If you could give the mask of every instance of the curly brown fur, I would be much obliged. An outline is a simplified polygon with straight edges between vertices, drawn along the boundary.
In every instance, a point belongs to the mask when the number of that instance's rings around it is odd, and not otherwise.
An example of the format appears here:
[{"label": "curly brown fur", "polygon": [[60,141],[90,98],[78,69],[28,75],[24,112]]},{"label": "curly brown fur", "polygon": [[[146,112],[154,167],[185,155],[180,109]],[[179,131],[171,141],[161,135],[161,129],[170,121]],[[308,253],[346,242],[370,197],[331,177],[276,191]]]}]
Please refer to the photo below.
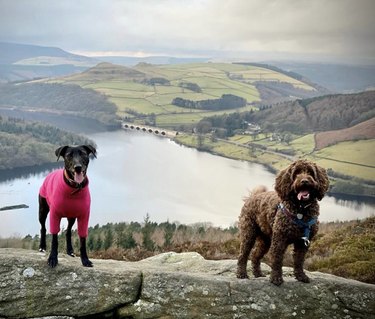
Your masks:
[{"label": "curly brown fur", "polygon": [[[295,222],[298,213],[303,215],[302,221],[307,222],[319,216],[319,201],[323,198],[329,186],[329,181],[325,170],[314,163],[306,160],[297,160],[279,173],[276,177],[275,186],[275,191],[267,191],[264,186],[256,188],[245,201],[239,220],[240,240],[240,254],[238,259],[237,278],[248,278],[246,267],[249,255],[252,263],[252,270],[255,277],[263,276],[260,266],[260,262],[263,256],[269,251],[271,263],[271,274],[270,281],[276,285],[282,284],[282,264],[284,254],[289,244],[294,244],[294,273],[297,280],[304,282],[310,282],[303,270],[303,264],[308,247],[302,239],[304,232],[303,228]],[[315,236],[318,230],[318,226],[316,222],[310,229],[309,241]],[[279,202],[285,206],[285,212],[278,208]]]}]

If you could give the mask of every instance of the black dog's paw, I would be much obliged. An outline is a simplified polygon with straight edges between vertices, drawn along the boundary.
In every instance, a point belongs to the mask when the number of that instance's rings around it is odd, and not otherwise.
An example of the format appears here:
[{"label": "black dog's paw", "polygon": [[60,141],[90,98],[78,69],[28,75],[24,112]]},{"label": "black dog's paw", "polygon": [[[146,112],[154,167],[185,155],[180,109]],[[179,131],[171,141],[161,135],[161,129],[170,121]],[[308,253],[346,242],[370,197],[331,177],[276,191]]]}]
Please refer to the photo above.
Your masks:
[{"label": "black dog's paw", "polygon": [[87,258],[81,258],[82,265],[86,267],[93,267],[93,263]]},{"label": "black dog's paw", "polygon": [[46,249],[40,248],[39,247],[39,252],[45,253],[46,251]]},{"label": "black dog's paw", "polygon": [[74,257],[76,256],[73,250],[69,251],[68,249],[67,253],[69,256]]},{"label": "black dog's paw", "polygon": [[58,263],[58,261],[57,254],[55,254],[51,253],[48,259],[48,265],[52,268],[56,267]]}]

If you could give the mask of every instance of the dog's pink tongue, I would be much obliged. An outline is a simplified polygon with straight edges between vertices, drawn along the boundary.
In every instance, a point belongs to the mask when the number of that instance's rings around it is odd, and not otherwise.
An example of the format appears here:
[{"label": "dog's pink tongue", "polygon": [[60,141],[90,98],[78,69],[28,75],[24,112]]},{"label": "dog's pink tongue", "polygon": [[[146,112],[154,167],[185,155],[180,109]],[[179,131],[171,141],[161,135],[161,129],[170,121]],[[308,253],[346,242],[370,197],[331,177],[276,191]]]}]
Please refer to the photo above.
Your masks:
[{"label": "dog's pink tongue", "polygon": [[81,184],[83,182],[84,178],[83,173],[75,173],[74,176],[74,180],[76,183]]},{"label": "dog's pink tongue", "polygon": [[298,200],[308,200],[310,195],[308,191],[300,191],[297,196]]}]

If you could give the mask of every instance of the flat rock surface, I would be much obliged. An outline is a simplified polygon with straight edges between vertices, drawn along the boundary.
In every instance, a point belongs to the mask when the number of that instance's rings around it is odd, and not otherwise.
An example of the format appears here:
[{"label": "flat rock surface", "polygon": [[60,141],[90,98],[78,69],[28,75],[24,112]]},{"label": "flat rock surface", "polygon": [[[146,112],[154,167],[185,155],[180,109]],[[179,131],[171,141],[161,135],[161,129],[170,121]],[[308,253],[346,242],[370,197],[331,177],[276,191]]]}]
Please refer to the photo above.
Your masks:
[{"label": "flat rock surface", "polygon": [[[278,287],[270,283],[268,277],[246,280],[240,280],[235,277],[236,260],[209,261],[196,253],[165,253],[137,262],[128,262],[92,259],[94,268],[86,268],[81,265],[80,259],[60,254],[58,267],[52,269],[47,266],[47,255],[35,251],[16,249],[0,249],[0,318],[34,318],[38,317],[63,318],[95,317],[118,318],[312,318],[375,318],[375,286],[318,272],[308,273],[312,283],[306,284],[298,282],[291,276],[292,270],[284,267],[284,284]],[[269,274],[269,266],[262,265],[264,272]]]}]

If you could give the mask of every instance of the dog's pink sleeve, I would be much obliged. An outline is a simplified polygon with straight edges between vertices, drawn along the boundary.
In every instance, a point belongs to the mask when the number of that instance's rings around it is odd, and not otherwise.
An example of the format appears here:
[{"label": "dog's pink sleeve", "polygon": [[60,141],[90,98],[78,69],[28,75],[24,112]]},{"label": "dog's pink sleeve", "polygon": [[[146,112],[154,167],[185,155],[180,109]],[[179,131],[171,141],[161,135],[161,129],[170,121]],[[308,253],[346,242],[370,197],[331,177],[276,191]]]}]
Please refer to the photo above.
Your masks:
[{"label": "dog's pink sleeve", "polygon": [[84,214],[78,218],[78,224],[77,228],[79,237],[86,238],[88,235],[88,230],[89,216],[89,212],[85,213],[87,214]]},{"label": "dog's pink sleeve", "polygon": [[60,231],[60,227],[61,217],[59,217],[57,213],[51,211],[50,214],[50,233],[53,234],[58,234]]}]

